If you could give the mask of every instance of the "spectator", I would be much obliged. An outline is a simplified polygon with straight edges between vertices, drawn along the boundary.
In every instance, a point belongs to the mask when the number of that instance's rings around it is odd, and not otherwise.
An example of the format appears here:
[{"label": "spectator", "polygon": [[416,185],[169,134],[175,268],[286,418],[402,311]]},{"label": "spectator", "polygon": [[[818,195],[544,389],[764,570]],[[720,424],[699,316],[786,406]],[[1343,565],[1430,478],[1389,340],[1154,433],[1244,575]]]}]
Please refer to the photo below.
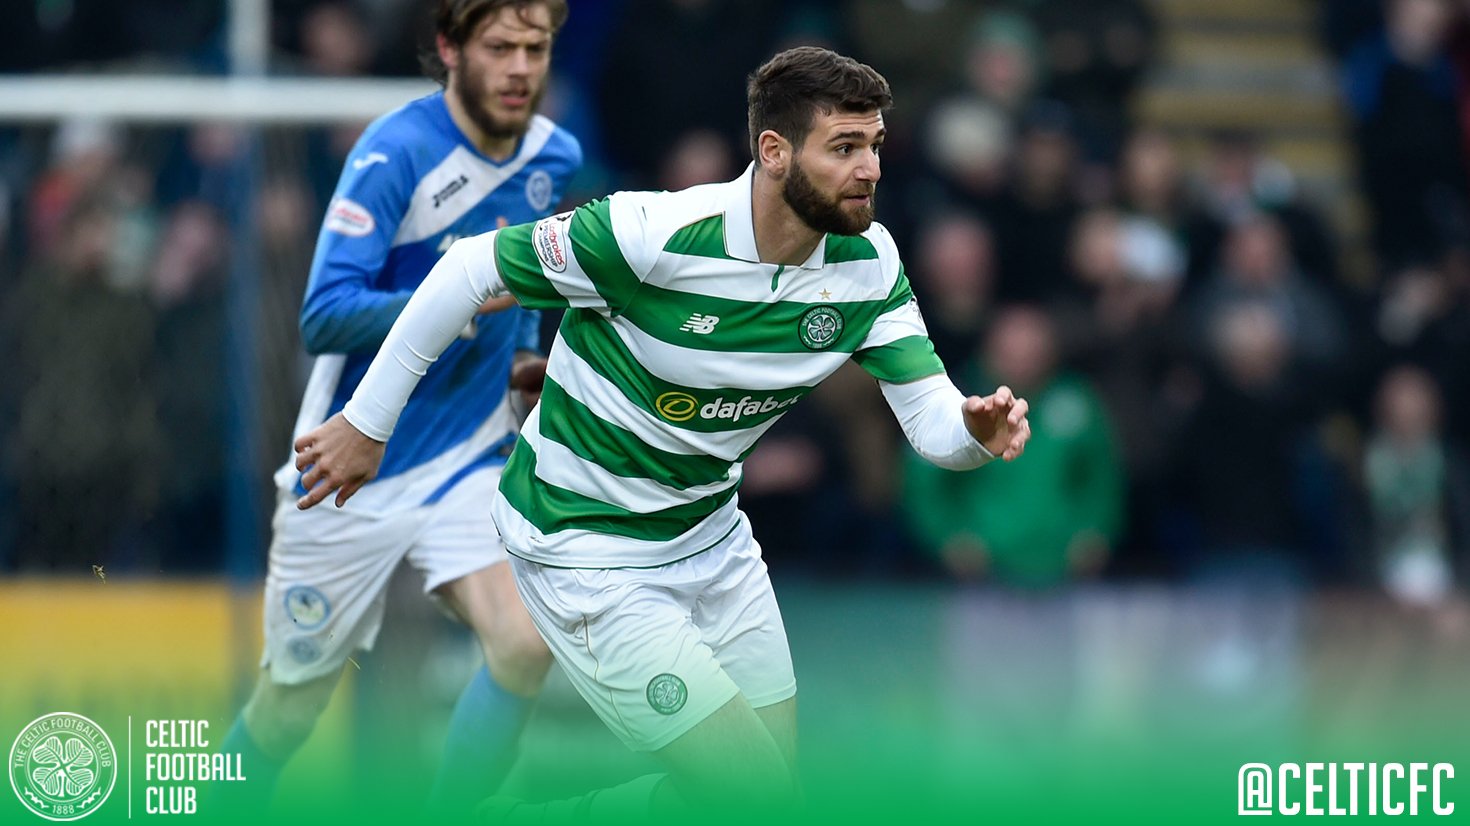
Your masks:
[{"label": "spectator", "polygon": [[1397,267],[1434,258],[1449,246],[1467,243],[1467,182],[1457,110],[1455,70],[1445,50],[1453,11],[1447,0],[1389,0],[1384,28],[1362,40],[1349,56],[1344,67],[1344,91],[1355,132],[1362,185],[1373,213],[1376,250],[1385,266]]},{"label": "spectator", "polygon": [[923,551],[937,558],[950,575],[963,579],[988,577],[1008,586],[1033,588],[1053,586],[1072,578],[1093,576],[1106,564],[1121,527],[1123,480],[1107,415],[1085,379],[1057,369],[1058,343],[1052,320],[1038,308],[1014,307],[1000,313],[984,345],[982,378],[971,379],[967,386],[1007,385],[1032,402],[1038,414],[1024,462],[986,468],[982,473],[958,474],[922,466],[915,457],[906,464],[902,500],[912,533]]},{"label": "spectator", "polygon": [[1076,193],[1077,147],[1073,134],[1073,120],[1066,108],[1053,102],[1040,102],[1029,110],[1021,127],[1021,136],[1011,179],[994,212],[1000,260],[1000,279],[997,289],[998,299],[1008,302],[1049,302],[1061,296],[1069,287],[1066,260],[1067,241],[1080,208]]},{"label": "spectator", "polygon": [[[766,1],[737,3],[730,0],[629,0],[620,24],[610,40],[598,96],[606,150],[614,166],[628,174],[628,185],[652,183],[676,138],[698,128],[710,129],[724,136],[731,145],[747,147],[744,97],[748,67],[762,63],[782,17]],[[698,72],[676,68],[698,66]]]},{"label": "spectator", "polygon": [[16,483],[21,519],[19,545],[20,567],[83,573],[89,565],[129,560],[124,540],[138,528],[155,501],[160,433],[148,380],[153,344],[153,318],[143,297],[108,286],[112,248],[117,239],[118,213],[104,197],[81,199],[62,221],[58,241],[50,255],[25,273],[5,306],[3,331],[19,370],[6,384],[15,395],[19,418],[6,443],[5,468]]},{"label": "spectator", "polygon": [[1078,115],[1080,138],[1087,160],[1113,159],[1129,124],[1128,108],[1133,92],[1154,58],[1156,23],[1147,6],[1139,0],[1050,0],[1036,4],[1036,14],[1044,42],[1048,74],[1044,94],[1066,104]]},{"label": "spectator", "polygon": [[1313,390],[1328,393],[1340,389],[1338,381],[1346,369],[1347,343],[1342,317],[1326,292],[1302,276],[1290,257],[1286,236],[1278,222],[1268,215],[1258,214],[1235,225],[1226,237],[1219,270],[1193,300],[1194,330],[1203,335],[1215,335],[1215,325],[1229,307],[1241,304],[1268,308],[1275,316],[1275,323],[1286,337],[1287,377],[1301,383],[1311,382]]},{"label": "spectator", "polygon": [[223,561],[225,418],[226,411],[224,334],[226,327],[224,293],[227,246],[225,230],[212,209],[196,201],[177,206],[157,250],[149,291],[155,314],[155,350],[149,367],[159,424],[173,453],[190,457],[160,479],[159,500],[152,533],[159,550],[159,569],[169,573],[219,570]]},{"label": "spectator", "polygon": [[1422,365],[1434,376],[1446,399],[1445,423],[1448,431],[1458,440],[1470,439],[1470,270],[1470,266],[1461,255],[1451,255],[1434,264],[1407,268],[1390,274],[1378,291],[1371,327],[1376,336],[1378,364],[1385,365],[1407,360]]},{"label": "spectator", "polygon": [[1398,603],[1442,615],[1443,620],[1464,622],[1463,598],[1457,598],[1456,567],[1464,564],[1470,543],[1470,468],[1463,454],[1445,438],[1442,426],[1442,402],[1437,385],[1429,374],[1418,367],[1399,366],[1387,374],[1378,387],[1375,430],[1370,436],[1364,456],[1363,475],[1372,522],[1373,554],[1378,581]]},{"label": "spectator", "polygon": [[1120,157],[1117,190],[1117,203],[1129,212],[1152,219],[1173,233],[1183,236],[1191,207],[1176,146],[1167,133],[1157,128],[1143,128],[1132,133],[1123,146]]},{"label": "spectator", "polygon": [[1189,241],[1191,288],[1208,275],[1219,256],[1224,239],[1235,225],[1263,212],[1274,217],[1285,231],[1293,261],[1305,276],[1337,295],[1344,293],[1333,239],[1320,213],[1298,197],[1295,179],[1289,168],[1265,155],[1253,135],[1225,130],[1212,137],[1201,188],[1200,209],[1186,228]]},{"label": "spectator", "polygon": [[743,161],[737,166],[736,157],[726,139],[713,130],[697,129],[680,136],[672,146],[660,169],[659,188],[669,191],[676,191],[700,184],[726,181],[736,177],[744,165]]},{"label": "spectator", "polygon": [[1295,346],[1288,322],[1277,306],[1264,300],[1243,300],[1214,304],[1200,321],[1208,335],[1208,355],[1203,366],[1204,388],[1172,452],[1176,463],[1172,489],[1195,529],[1193,541],[1180,544],[1183,571],[1191,577],[1236,576],[1245,571],[1264,571],[1272,581],[1296,580],[1307,574],[1307,522],[1297,495],[1302,459],[1313,421],[1307,392],[1290,378]]},{"label": "spectator", "polygon": [[996,276],[996,259],[993,233],[981,219],[971,214],[959,211],[946,213],[925,225],[919,236],[917,261],[910,273],[913,288],[924,311],[928,332],[937,353],[945,364],[958,366],[968,360],[977,349],[994,312],[993,299]]},{"label": "spectator", "polygon": [[1136,569],[1158,569],[1164,564],[1155,555],[1162,542],[1157,533],[1167,487],[1169,437],[1179,426],[1177,325],[1174,319],[1185,258],[1175,238],[1150,218],[1099,207],[1084,214],[1077,223],[1070,243],[1069,258],[1073,281],[1072,296],[1059,307],[1064,351],[1070,362],[1090,377],[1116,425],[1121,460],[1127,470],[1129,519],[1120,562]]}]

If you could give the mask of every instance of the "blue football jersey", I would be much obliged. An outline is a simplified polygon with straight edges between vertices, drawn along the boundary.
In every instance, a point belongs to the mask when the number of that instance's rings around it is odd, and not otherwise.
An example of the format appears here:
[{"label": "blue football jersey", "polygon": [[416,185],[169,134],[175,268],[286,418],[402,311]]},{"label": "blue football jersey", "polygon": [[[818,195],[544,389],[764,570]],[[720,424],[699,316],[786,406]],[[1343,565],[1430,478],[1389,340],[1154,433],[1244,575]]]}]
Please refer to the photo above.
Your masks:
[{"label": "blue football jersey", "polygon": [[[548,216],[583,160],[578,140],[545,117],[535,115],[512,157],[498,163],[481,154],[456,127],[441,92],[414,101],[372,122],[358,141],[346,163],[321,228],[299,322],[306,350],[317,355],[296,425],[298,437],[340,410],[351,396],[403,306],[440,257],[456,239]],[[515,437],[514,422],[504,405],[513,354],[520,349],[539,350],[539,313],[516,307],[479,317],[430,369],[410,398],[387,449],[377,479],[359,494],[360,508],[404,507],[433,502],[471,470],[502,461]],[[299,475],[290,463],[277,475],[278,484],[299,489]]]}]

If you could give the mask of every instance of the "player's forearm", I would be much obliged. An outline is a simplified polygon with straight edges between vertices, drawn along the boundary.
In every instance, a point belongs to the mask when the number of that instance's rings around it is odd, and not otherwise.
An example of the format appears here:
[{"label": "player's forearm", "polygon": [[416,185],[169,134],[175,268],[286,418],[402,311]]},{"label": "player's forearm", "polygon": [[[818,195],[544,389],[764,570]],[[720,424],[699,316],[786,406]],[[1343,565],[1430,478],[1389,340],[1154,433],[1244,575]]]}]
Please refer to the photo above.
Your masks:
[{"label": "player's forearm", "polygon": [[457,337],[487,299],[506,293],[494,264],[494,232],[457,241],[434,266],[392,326],[374,360],[343,410],[344,417],[363,434],[380,441],[386,441],[416,384],[430,366]]},{"label": "player's forearm", "polygon": [[309,354],[371,352],[381,346],[393,324],[412,296],[412,291],[388,292],[373,291],[345,284],[323,290],[308,297],[301,314],[300,327],[304,347]]},{"label": "player's forearm", "polygon": [[962,408],[965,398],[944,373],[900,384],[879,382],[885,399],[894,413],[911,445],[924,458],[937,466],[952,470],[966,470],[976,468],[994,459],[994,455],[975,439],[965,424]]}]

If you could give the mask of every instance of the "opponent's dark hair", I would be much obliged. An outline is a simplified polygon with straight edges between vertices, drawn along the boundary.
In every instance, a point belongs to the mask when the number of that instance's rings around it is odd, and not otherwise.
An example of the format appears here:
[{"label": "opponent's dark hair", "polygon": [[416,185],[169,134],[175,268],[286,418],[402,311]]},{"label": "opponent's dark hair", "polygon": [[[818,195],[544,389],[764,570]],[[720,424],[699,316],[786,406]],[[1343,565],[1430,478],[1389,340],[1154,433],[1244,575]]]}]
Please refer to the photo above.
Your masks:
[{"label": "opponent's dark hair", "polygon": [[[530,25],[529,10],[536,6],[546,6],[550,14],[550,34],[554,37],[566,21],[569,13],[567,0],[440,0],[434,16],[435,34],[444,36],[448,42],[457,47],[462,47],[487,17],[505,8],[512,8],[525,24]],[[448,69],[439,56],[436,46],[432,41],[420,54],[420,63],[424,73],[442,85],[447,83]]]},{"label": "opponent's dark hair", "polygon": [[758,68],[749,78],[747,88],[749,137],[752,158],[760,164],[758,140],[762,131],[773,130],[799,148],[810,132],[816,112],[827,114],[837,111],[856,113],[887,110],[893,102],[890,86],[883,76],[866,64],[821,47],[803,46],[782,51]]}]

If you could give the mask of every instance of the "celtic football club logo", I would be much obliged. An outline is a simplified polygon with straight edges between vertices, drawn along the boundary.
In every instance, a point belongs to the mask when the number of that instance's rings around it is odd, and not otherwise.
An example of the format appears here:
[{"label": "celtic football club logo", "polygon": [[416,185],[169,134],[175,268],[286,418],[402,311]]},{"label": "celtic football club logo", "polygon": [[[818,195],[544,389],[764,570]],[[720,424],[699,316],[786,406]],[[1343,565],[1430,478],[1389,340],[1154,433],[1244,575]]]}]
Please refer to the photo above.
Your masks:
[{"label": "celtic football club logo", "polygon": [[12,746],[8,765],[11,785],[23,804],[35,814],[52,821],[73,821],[91,814],[105,802],[117,779],[117,761],[113,744],[105,732],[92,720],[74,713],[60,712],[43,716],[33,721],[22,730]]},{"label": "celtic football club logo", "polygon": [[803,345],[812,350],[824,350],[833,345],[840,336],[844,327],[844,320],[839,310],[831,305],[820,305],[810,309],[802,315],[798,323],[798,336]]},{"label": "celtic football club logo", "polygon": [[672,674],[664,673],[653,678],[648,685],[646,693],[647,699],[651,707],[660,714],[667,715],[675,714],[684,707],[688,696],[686,685],[680,678]]}]

